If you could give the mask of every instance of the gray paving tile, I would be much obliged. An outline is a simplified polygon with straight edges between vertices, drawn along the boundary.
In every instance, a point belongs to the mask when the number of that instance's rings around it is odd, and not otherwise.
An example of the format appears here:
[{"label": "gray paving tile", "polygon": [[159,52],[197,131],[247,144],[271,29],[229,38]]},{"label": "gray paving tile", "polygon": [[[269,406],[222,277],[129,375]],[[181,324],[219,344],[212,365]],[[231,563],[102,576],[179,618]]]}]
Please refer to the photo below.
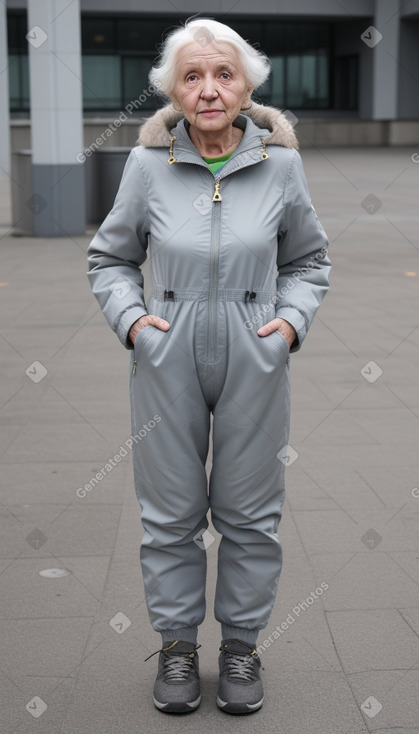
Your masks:
[{"label": "gray paving tile", "polygon": [[[313,511],[307,510],[295,510],[293,514],[304,545],[307,551],[311,553],[338,552],[354,552],[378,549],[382,552],[401,551],[413,551],[417,546],[419,515],[407,507],[402,510],[392,508],[364,510],[358,507],[338,510],[316,510],[315,524],[312,517]],[[370,543],[370,534],[377,538]]]},{"label": "gray paving tile", "polygon": [[345,465],[337,478],[335,462],[327,463],[322,468],[314,467],[305,470],[306,475],[320,487],[322,491],[348,510],[352,508],[356,509],[361,507],[370,510],[386,508],[401,508],[410,502],[411,508],[415,507],[411,490],[413,486],[413,471],[409,472],[409,477],[407,481],[399,472],[386,467],[367,466]]},{"label": "gray paving tile", "polygon": [[2,710],[1,712],[2,726],[7,733],[12,731],[24,717],[26,701],[24,692],[9,676],[4,673],[0,666],[0,687],[2,702]]},{"label": "gray paving tile", "polygon": [[403,608],[399,610],[402,616],[408,625],[412,628],[415,633],[419,636],[419,605],[414,608]]},{"label": "gray paving tile", "polygon": [[[79,505],[99,502],[117,504],[122,503],[122,496],[120,491],[121,475],[132,477],[131,457],[124,457],[122,461],[105,474],[98,483],[95,475],[102,470],[109,457],[113,457],[120,446],[116,444],[109,453],[98,457],[90,457],[90,461],[82,462],[53,462],[2,463],[2,488],[1,501],[5,507],[18,504],[31,506],[38,504],[66,504],[72,503]],[[91,491],[82,492],[82,497],[77,495],[77,489],[84,488],[87,483]]]},{"label": "gray paving tile", "polygon": [[377,551],[365,552],[360,552],[347,559],[343,558],[343,569],[334,568],[336,560],[325,554],[312,557],[312,562],[316,569],[318,576],[323,576],[328,580],[329,588],[324,597],[324,603],[326,611],[350,609],[391,609],[398,608],[419,602],[419,585],[405,573],[401,572],[400,566],[395,563],[389,554],[379,551],[377,546]]},{"label": "gray paving tile", "polygon": [[19,426],[1,425],[0,426],[1,455],[3,456],[4,454],[13,443],[19,434]]},{"label": "gray paving tile", "polygon": [[[393,671],[374,670],[369,672],[349,675],[348,680],[360,707],[367,700],[364,717],[370,731],[378,732],[384,730],[408,732],[417,731],[418,715],[418,707],[417,694],[419,683],[419,670]],[[369,701],[372,698],[376,700]]]},{"label": "gray paving tile", "polygon": [[[7,710],[13,724],[5,731],[15,734],[31,734],[37,724],[42,727],[42,734],[56,734],[58,728],[65,715],[66,707],[71,699],[75,683],[75,678],[70,676],[65,678],[55,678],[51,676],[45,677],[31,676],[27,692],[22,692],[17,700],[6,699],[6,705],[2,708]],[[41,714],[35,718],[32,713]]]},{"label": "gray paving tile", "polygon": [[[131,622],[137,621],[139,625],[146,620],[148,625],[148,617],[146,609],[140,563],[139,558],[130,555],[125,559],[113,559],[100,600],[101,600],[100,617],[96,622],[98,626],[98,634],[102,634],[103,630],[109,631],[107,626],[111,618],[120,611],[127,615]],[[92,629],[92,637],[95,638],[95,631]],[[86,586],[90,591],[90,585]]]},{"label": "gray paving tile", "polygon": [[313,732],[325,732],[325,734],[345,734],[349,731],[363,731],[362,717],[354,701],[348,684],[339,673],[306,671],[302,669],[288,673],[280,664],[270,672],[271,679],[270,686],[272,693],[271,700],[267,700],[266,724],[269,729],[275,731],[279,726],[284,731]]},{"label": "gray paving tile", "polygon": [[[34,559],[20,558],[10,564],[4,572],[0,574],[0,616],[9,619],[47,618],[85,616],[94,616],[98,608],[110,560],[106,557],[63,558],[47,557],[42,559]],[[70,571],[70,575],[60,578],[44,578],[38,574],[42,570],[59,568]],[[28,599],[30,599],[30,609],[28,609]]]},{"label": "gray paving tile", "polygon": [[38,504],[27,507],[21,506],[10,508],[3,508],[1,544],[3,558],[34,557],[47,557],[51,555],[100,555],[109,554],[112,550],[119,522],[120,508],[114,505],[104,505],[96,507],[91,504],[70,504],[66,506]]},{"label": "gray paving tile", "polygon": [[[356,422],[360,426],[379,443],[393,447],[393,451],[397,451],[398,443],[409,444],[413,447],[417,445],[419,437],[419,422],[418,417],[399,405],[399,407],[386,410],[382,410],[376,411],[372,409],[364,410],[358,409],[356,415]],[[395,430],[395,425],[403,425],[403,431]]]},{"label": "gray paving tile", "polygon": [[329,510],[337,508],[333,499],[318,483],[315,476],[310,475],[303,469],[299,470],[294,464],[288,472],[286,481],[287,491],[287,500],[291,511],[306,510]]},{"label": "gray paving tile", "polygon": [[82,555],[109,555],[113,549],[120,516],[120,508],[113,506],[85,505],[81,507],[73,505],[67,509],[54,523],[50,528],[50,537],[48,541],[48,546],[54,554],[71,556]]},{"label": "gray paving tile", "polygon": [[105,441],[87,422],[74,418],[71,424],[62,424],[59,428],[55,425],[36,424],[29,427],[23,427],[17,439],[13,442],[4,455],[5,459],[12,462],[23,461],[41,461],[45,462],[60,461],[88,461],[91,456],[103,456],[106,452],[104,445]]},{"label": "gray paving tile", "polygon": [[352,518],[345,510],[321,510],[315,511],[315,518],[311,510],[294,511],[293,515],[306,551],[311,555],[312,553],[355,552],[361,548],[360,541],[360,529],[357,521]]},{"label": "gray paving tile", "polygon": [[299,673],[303,670],[330,671],[342,671],[341,665],[321,606],[315,606],[318,602],[311,606],[304,604],[307,598],[300,599],[292,606],[287,607],[282,603],[276,605],[268,625],[266,629],[260,631],[257,643],[258,649],[263,665],[274,667],[281,666],[281,669],[289,673],[294,672]]},{"label": "gray paving tile", "polygon": [[[298,459],[291,467],[287,477],[288,491],[288,496],[293,510],[329,510],[343,508],[347,510],[356,509],[361,506],[366,509],[373,509],[387,506],[385,501],[381,497],[382,492],[380,485],[377,492],[374,486],[370,485],[359,471],[352,468],[345,472],[344,471],[337,481],[335,467],[322,466],[321,472],[316,468],[298,470]],[[393,488],[393,502],[399,498],[394,496],[394,485]],[[401,505],[404,504],[403,498],[400,498]]]},{"label": "gray paving tile", "polygon": [[[301,445],[305,450],[307,446],[318,448],[334,446],[360,445],[364,446],[377,444],[378,440],[357,422],[356,417],[344,409],[333,406],[327,409],[320,410],[300,411],[294,410],[294,418],[291,443],[296,442],[297,446]],[[347,395],[352,390],[357,388],[349,388]]]},{"label": "gray paving tile", "polygon": [[417,551],[410,552],[392,552],[389,554],[395,563],[399,565],[402,570],[414,581],[419,585],[419,559]]},{"label": "gray paving tile", "polygon": [[2,620],[1,659],[1,666],[3,673],[9,677],[16,685],[28,695],[33,691],[31,680],[33,676],[41,678],[51,677],[61,679],[73,674],[78,667],[93,618],[87,617]]},{"label": "gray paving tile", "polygon": [[351,611],[335,611],[327,612],[327,617],[339,657],[345,672],[350,673],[361,672],[371,670],[407,670],[411,668],[419,670],[419,639],[397,610],[382,609],[371,610],[361,609]]}]

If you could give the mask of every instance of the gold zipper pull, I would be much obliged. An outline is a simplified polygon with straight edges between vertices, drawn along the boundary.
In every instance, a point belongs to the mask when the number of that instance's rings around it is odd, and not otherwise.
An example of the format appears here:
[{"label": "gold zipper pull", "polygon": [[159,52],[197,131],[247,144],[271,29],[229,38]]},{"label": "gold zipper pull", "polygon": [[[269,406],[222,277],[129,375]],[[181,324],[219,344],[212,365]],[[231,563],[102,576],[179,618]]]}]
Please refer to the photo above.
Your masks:
[{"label": "gold zipper pull", "polygon": [[215,186],[214,193],[212,200],[213,202],[218,201],[222,201],[222,198],[220,192],[220,182],[219,180],[215,182]]},{"label": "gold zipper pull", "polygon": [[168,163],[171,164],[178,161],[177,160],[173,154],[173,144],[176,138],[177,137],[173,136],[170,139],[170,143],[169,156]]},{"label": "gold zipper pull", "polygon": [[269,158],[269,156],[266,150],[265,140],[261,137],[262,149],[262,160],[265,160]]},{"label": "gold zipper pull", "polygon": [[137,364],[137,360],[135,359],[133,363],[133,366],[132,375],[135,375],[136,374]]}]

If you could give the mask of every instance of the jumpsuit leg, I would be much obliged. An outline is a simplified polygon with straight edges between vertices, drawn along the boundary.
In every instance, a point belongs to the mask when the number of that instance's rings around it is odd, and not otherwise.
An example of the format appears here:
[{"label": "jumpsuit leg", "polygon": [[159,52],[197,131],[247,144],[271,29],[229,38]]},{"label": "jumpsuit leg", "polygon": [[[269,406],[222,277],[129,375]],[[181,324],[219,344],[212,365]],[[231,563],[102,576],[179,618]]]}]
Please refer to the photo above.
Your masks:
[{"label": "jumpsuit leg", "polygon": [[[282,549],[277,533],[285,497],[284,466],[276,454],[289,442],[290,402],[289,350],[286,340],[277,331],[266,337],[259,337],[254,330],[243,334],[242,324],[241,335],[229,345],[229,362],[224,386],[214,410],[213,431],[214,458],[209,491],[212,519],[215,529],[223,535],[219,546],[218,571],[214,609],[215,617],[222,625],[222,638],[235,637],[255,645],[258,631],[267,626],[275,599],[282,566]],[[237,325],[236,333],[241,334]]]},{"label": "jumpsuit leg", "polygon": [[[208,452],[210,414],[198,382],[192,350],[188,348],[187,324],[181,342],[178,338],[175,330],[166,333],[152,326],[145,327],[137,337],[131,359],[132,368],[130,382],[132,432],[134,437],[133,458],[135,492],[141,508],[141,518],[144,531],[140,551],[146,602],[151,624],[154,630],[160,632],[164,642],[179,639],[195,642],[198,628],[205,615],[206,553],[199,535],[208,527],[208,487],[205,465]],[[144,436],[141,440],[135,442],[135,436]],[[153,425],[152,429],[147,432],[147,425]],[[189,323],[193,323],[193,317],[189,315]]]}]

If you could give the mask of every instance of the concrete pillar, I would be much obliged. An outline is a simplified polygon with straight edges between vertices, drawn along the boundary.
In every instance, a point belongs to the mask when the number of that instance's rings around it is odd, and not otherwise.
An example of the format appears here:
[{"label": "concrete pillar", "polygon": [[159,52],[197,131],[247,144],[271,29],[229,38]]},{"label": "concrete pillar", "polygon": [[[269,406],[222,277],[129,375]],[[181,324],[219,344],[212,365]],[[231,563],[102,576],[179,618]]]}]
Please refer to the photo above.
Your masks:
[{"label": "concrete pillar", "polygon": [[85,189],[83,164],[79,163],[76,157],[83,149],[82,89],[81,74],[80,1],[76,0],[28,0],[28,32],[32,151],[32,196],[29,204],[33,215],[33,236],[60,236],[85,234]]},{"label": "concrete pillar", "polygon": [[[392,120],[398,117],[399,36],[400,26],[400,0],[375,0],[375,11],[373,25],[383,37],[372,49],[373,57],[372,112],[372,118],[378,120]],[[370,33],[374,38],[374,32]]]},{"label": "concrete pillar", "polygon": [[0,168],[2,173],[10,176],[11,161],[10,154],[10,130],[9,107],[8,60],[7,25],[7,12],[6,3],[0,2],[0,101],[0,128],[1,132],[0,139]]}]

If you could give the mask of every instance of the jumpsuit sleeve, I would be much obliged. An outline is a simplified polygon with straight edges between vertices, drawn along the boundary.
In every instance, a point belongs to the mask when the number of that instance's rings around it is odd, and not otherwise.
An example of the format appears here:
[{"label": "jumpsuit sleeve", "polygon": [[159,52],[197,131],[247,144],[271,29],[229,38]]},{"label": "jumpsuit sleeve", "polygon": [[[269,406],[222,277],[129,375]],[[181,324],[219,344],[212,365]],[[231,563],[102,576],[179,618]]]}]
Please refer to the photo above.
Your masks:
[{"label": "jumpsuit sleeve", "polygon": [[312,204],[300,154],[295,150],[290,164],[284,190],[284,214],[278,234],[278,251],[277,258],[278,276],[276,282],[276,316],[287,320],[294,328],[297,334],[290,351],[299,351],[317,310],[329,287],[329,275],[331,264],[328,255],[328,239]]},{"label": "jumpsuit sleeve", "polygon": [[146,261],[149,229],[148,198],[143,174],[138,157],[138,149],[133,148],[128,157],[113,207],[96,233],[87,250],[89,270],[87,274],[91,288],[110,326],[116,333],[123,345],[128,349],[132,349],[133,345],[128,335],[131,327],[136,320],[147,313],[144,297],[144,280],[140,266]]}]

